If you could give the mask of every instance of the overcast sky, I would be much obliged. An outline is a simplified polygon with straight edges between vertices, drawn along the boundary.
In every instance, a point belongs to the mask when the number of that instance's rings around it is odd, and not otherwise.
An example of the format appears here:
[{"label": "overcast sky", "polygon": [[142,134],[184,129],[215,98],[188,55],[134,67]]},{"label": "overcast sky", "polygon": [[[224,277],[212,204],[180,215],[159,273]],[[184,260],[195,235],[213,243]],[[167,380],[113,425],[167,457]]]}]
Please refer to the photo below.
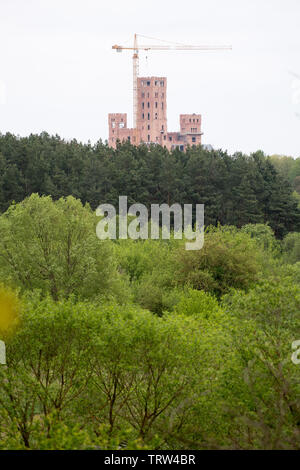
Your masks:
[{"label": "overcast sky", "polygon": [[[141,53],[140,75],[166,76],[168,80],[168,131],[179,131],[179,113],[202,113],[204,142],[231,152],[240,151],[248,153],[260,149],[269,154],[273,153],[300,156],[300,0],[134,0],[0,0],[0,47],[1,51],[0,96],[0,133],[11,132],[22,136],[43,131],[70,139],[94,142],[108,137],[107,116],[108,112],[127,112],[130,126],[132,125],[132,53],[128,51],[118,54],[110,48],[113,44],[132,45],[134,33],[187,44],[232,44],[233,50],[229,52],[174,51]],[[139,42],[151,42],[141,38]]]}]

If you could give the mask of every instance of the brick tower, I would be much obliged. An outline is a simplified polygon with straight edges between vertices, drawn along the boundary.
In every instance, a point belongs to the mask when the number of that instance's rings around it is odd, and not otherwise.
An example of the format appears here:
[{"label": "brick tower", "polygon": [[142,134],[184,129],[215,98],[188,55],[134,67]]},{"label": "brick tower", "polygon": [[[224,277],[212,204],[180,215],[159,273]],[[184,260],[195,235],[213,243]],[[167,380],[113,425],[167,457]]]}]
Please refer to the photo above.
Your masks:
[{"label": "brick tower", "polygon": [[166,77],[139,77],[137,89],[138,96],[137,127],[141,141],[148,143],[152,142],[153,143],[162,144],[162,137],[167,131],[167,107],[166,103],[167,81]]},{"label": "brick tower", "polygon": [[130,141],[133,145],[138,145],[143,142],[147,144],[158,144],[166,147],[170,150],[177,148],[183,150],[190,145],[197,145],[201,144],[201,114],[184,114],[180,115],[180,132],[168,132],[167,127],[167,77],[138,77],[137,82],[137,106],[136,129],[127,128],[127,113],[108,114],[109,132],[109,145],[115,149],[117,141]]}]

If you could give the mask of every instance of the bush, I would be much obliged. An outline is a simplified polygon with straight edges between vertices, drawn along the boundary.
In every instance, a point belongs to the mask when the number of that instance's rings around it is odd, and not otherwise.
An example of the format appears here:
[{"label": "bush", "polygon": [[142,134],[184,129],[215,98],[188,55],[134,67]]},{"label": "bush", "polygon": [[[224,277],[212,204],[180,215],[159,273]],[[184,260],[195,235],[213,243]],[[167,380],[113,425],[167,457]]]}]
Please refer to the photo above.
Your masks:
[{"label": "bush", "polygon": [[244,289],[247,290],[259,279],[263,255],[257,244],[248,234],[240,232],[233,228],[224,227],[216,229],[210,228],[205,234],[205,238],[204,247],[198,251],[187,251],[180,249],[177,260],[177,268],[175,272],[175,283],[182,286],[187,285],[194,289],[210,292],[218,297],[220,297],[232,288]]},{"label": "bush", "polygon": [[292,232],[285,236],[282,243],[284,261],[288,263],[294,264],[295,263],[300,262],[300,233],[296,232]]}]

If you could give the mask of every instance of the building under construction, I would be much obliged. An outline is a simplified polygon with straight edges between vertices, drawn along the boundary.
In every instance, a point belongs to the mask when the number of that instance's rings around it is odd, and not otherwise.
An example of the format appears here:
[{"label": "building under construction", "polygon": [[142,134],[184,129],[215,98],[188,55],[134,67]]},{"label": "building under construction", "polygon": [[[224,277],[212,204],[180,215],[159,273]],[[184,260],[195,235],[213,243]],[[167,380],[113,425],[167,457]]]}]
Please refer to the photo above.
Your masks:
[{"label": "building under construction", "polygon": [[201,114],[180,114],[180,130],[177,132],[168,132],[167,123],[167,77],[138,77],[139,65],[139,51],[160,50],[226,50],[231,49],[231,46],[192,46],[180,44],[166,45],[138,45],[137,36],[135,33],[133,47],[125,47],[117,45],[111,47],[118,52],[125,50],[133,50],[133,128],[127,128],[127,113],[117,113],[108,115],[109,127],[109,145],[115,148],[118,142],[130,141],[134,145],[138,145],[141,143],[162,145],[171,150],[178,148],[183,151],[189,145],[197,145],[201,144]]},{"label": "building under construction", "polygon": [[137,77],[137,101],[136,128],[127,128],[127,113],[109,114],[108,118],[109,122],[109,145],[115,148],[117,141],[130,141],[133,145],[138,145],[143,142],[148,144],[153,143],[165,146],[169,149],[175,149],[177,146],[180,150],[184,150],[188,145],[196,145],[201,144],[201,114],[184,114],[180,115],[180,132],[168,132],[167,123],[167,77]]}]

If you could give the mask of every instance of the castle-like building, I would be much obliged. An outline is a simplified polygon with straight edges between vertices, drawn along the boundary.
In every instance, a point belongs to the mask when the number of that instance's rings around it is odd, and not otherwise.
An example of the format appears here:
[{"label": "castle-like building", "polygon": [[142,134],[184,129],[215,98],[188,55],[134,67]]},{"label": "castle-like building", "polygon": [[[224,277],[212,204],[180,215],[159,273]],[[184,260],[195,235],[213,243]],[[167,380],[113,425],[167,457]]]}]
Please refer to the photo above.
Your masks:
[{"label": "castle-like building", "polygon": [[198,145],[201,144],[201,114],[180,114],[180,132],[168,132],[167,125],[167,77],[137,77],[137,98],[136,121],[136,128],[127,128],[127,113],[108,114],[109,128],[109,145],[115,149],[117,142],[129,141],[134,145],[139,145],[140,143],[164,145],[168,150],[173,150],[178,147],[182,152],[188,146]]}]

